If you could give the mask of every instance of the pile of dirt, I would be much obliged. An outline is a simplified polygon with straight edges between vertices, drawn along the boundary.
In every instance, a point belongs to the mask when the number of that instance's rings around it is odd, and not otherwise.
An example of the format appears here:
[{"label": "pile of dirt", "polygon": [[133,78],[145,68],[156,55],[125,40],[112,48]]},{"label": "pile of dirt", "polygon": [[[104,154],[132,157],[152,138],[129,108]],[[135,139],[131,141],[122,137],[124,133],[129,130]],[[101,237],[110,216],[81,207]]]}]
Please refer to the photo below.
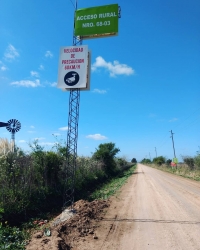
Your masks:
[{"label": "pile of dirt", "polygon": [[[72,217],[63,222],[61,222],[57,225],[55,221],[59,221],[60,216],[56,217],[53,222],[48,224],[44,226],[33,235],[31,240],[26,247],[27,250],[67,250],[74,249],[72,250],[78,249],[79,242],[82,242],[88,240],[97,240],[98,238],[95,232],[96,231],[98,222],[101,220],[105,210],[110,204],[109,200],[95,200],[90,202],[83,200],[79,200],[74,204],[74,208],[75,212]],[[50,232],[51,236],[46,236],[45,233],[46,231]]]}]

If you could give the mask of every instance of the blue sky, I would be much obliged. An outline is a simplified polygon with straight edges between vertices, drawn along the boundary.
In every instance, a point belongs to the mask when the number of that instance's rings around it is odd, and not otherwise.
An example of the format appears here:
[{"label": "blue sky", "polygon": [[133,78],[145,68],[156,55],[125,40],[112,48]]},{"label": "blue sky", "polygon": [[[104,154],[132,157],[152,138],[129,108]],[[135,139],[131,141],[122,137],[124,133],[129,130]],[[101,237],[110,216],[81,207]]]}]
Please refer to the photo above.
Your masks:
[{"label": "blue sky", "polygon": [[[158,155],[162,155],[168,158],[173,158],[172,141],[170,137],[170,130],[174,131],[174,139],[177,158],[182,161],[181,155],[195,155],[200,145],[200,30],[200,0],[171,0],[111,1],[105,0],[99,1],[79,0],[77,9],[118,3],[121,8],[121,19],[119,19],[119,34],[115,37],[84,40],[82,45],[87,45],[92,53],[91,90],[81,92],[78,140],[78,155],[91,156],[100,143],[114,142],[120,150],[119,156],[125,157],[129,160],[133,158],[142,159],[156,156],[155,147]],[[29,151],[28,144],[37,138],[40,144],[48,150],[53,146],[56,141],[66,141],[67,135],[69,92],[64,92],[57,88],[59,52],[61,46],[71,46],[73,41],[72,37],[73,31],[74,1],[66,0],[49,1],[29,0],[0,0],[0,121],[5,122],[13,118],[18,119],[22,123],[22,128],[16,135],[16,142],[19,147]],[[0,128],[0,138],[10,138],[10,133],[4,128]]]}]

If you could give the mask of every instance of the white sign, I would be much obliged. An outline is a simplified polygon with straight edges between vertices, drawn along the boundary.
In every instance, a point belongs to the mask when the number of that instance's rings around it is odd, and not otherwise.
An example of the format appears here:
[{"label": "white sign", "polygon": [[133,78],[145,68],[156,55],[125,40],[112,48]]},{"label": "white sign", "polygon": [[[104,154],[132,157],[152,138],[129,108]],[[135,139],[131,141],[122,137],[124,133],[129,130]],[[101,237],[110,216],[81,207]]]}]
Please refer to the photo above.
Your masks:
[{"label": "white sign", "polygon": [[60,50],[59,64],[58,75],[58,82],[57,87],[60,88],[64,89],[81,88],[86,88],[87,79],[88,67],[88,46],[86,45],[81,45],[83,46],[79,46],[61,47]]},{"label": "white sign", "polygon": [[[86,91],[90,90],[90,80],[91,66],[91,51],[88,51],[88,60],[87,73],[86,88],[80,88],[80,91]],[[68,88],[63,89],[62,87],[62,91],[69,91],[72,89]]]}]

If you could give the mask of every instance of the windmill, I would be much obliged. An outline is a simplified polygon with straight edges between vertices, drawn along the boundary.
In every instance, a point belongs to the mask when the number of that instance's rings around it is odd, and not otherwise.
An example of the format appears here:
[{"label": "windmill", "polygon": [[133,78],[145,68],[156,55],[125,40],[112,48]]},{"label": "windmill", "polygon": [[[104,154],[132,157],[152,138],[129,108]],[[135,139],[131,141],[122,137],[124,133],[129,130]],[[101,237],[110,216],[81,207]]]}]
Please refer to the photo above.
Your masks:
[{"label": "windmill", "polygon": [[18,120],[14,119],[10,119],[7,123],[3,122],[0,122],[0,127],[6,127],[6,128],[11,134],[11,140],[12,148],[12,152],[14,152],[15,146],[15,133],[19,131],[21,128],[21,124]]}]

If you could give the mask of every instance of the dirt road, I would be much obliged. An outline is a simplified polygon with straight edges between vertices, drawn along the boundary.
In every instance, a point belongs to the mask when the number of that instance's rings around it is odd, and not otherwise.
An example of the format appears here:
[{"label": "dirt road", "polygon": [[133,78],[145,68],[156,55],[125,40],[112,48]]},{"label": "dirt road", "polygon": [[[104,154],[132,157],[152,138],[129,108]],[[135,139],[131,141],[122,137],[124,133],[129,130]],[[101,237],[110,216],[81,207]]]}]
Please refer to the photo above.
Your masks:
[{"label": "dirt road", "polygon": [[94,250],[147,250],[200,250],[200,183],[170,174],[139,164],[136,173],[131,177],[126,185],[125,184],[117,198],[113,197],[111,204],[100,225],[97,231],[98,240],[87,240],[77,249]]}]

